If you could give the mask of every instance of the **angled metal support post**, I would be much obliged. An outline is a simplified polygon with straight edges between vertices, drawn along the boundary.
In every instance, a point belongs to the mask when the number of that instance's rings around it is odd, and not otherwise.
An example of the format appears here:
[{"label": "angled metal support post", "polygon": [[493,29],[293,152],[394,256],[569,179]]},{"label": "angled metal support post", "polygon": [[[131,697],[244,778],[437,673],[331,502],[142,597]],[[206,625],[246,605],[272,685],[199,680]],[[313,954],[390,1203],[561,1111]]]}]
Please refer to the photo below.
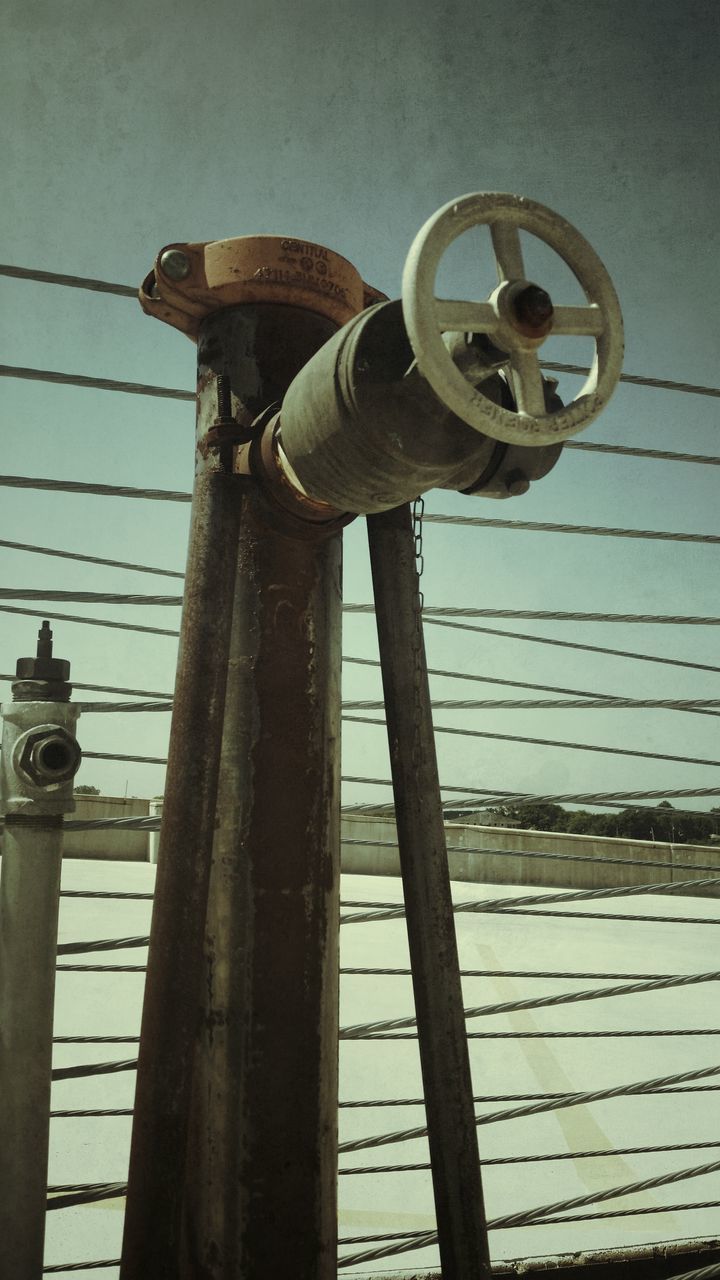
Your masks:
[{"label": "angled metal support post", "polygon": [[[207,915],[203,977],[203,1014],[196,1050],[188,1153],[181,1276],[186,1280],[283,1280],[288,1274],[330,1280],[336,1276],[340,827],[341,524],[329,508],[320,509],[324,519],[314,524],[281,480],[280,492],[268,491],[262,472],[274,449],[271,429],[249,445],[256,473],[245,477],[224,722],[217,823]],[[224,346],[235,394],[250,412],[277,399],[298,368],[334,331],[333,323],[295,307],[253,308],[238,308],[232,341]],[[243,378],[243,353],[255,352],[257,379]]]},{"label": "angled metal support post", "polygon": [[198,370],[197,460],[163,815],[142,1023],[121,1274],[124,1280],[161,1280],[176,1276],[193,1055],[201,1008],[203,938],[213,838],[241,498],[241,488],[224,448],[208,448],[207,437],[219,417],[216,373],[200,360]]},{"label": "angled metal support post", "polygon": [[367,518],[369,544],[406,915],[442,1270],[448,1280],[490,1280],[490,1264],[461,984],[433,730],[411,512],[409,504]]}]

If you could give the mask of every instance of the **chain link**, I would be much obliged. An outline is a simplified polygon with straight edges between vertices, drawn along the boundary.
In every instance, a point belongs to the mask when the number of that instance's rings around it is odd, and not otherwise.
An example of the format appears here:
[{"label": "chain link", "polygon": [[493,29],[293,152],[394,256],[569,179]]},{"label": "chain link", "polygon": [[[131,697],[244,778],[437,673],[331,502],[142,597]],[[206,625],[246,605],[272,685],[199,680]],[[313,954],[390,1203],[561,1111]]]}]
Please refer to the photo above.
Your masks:
[{"label": "chain link", "polygon": [[[422,496],[418,496],[414,501],[412,509],[412,516],[415,559],[415,565],[419,583],[424,571],[423,536],[423,530],[424,500]],[[419,608],[421,612],[424,606],[424,593],[419,589]]]},{"label": "chain link", "polygon": [[414,544],[415,567],[417,579],[417,591],[415,603],[415,622],[413,640],[413,736],[411,756],[412,765],[415,772],[421,767],[423,760],[423,750],[422,735],[423,730],[422,697],[423,684],[425,677],[424,666],[423,619],[424,596],[420,584],[424,567],[423,544],[423,525],[424,501],[421,495],[413,501],[412,512],[412,529]]}]

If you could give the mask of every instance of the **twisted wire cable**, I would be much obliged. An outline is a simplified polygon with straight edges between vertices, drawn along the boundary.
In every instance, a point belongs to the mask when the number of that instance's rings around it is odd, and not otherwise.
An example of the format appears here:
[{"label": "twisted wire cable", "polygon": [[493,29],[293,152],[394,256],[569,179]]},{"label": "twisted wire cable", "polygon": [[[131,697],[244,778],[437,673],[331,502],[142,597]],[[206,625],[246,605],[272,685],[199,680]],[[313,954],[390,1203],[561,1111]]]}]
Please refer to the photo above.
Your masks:
[{"label": "twisted wire cable", "polygon": [[[720,667],[714,665],[685,660],[675,659],[583,643],[497,629],[464,622],[456,622],[439,618],[428,617],[423,620],[428,625],[446,627],[469,632],[495,635],[501,637],[612,656],[617,656],[635,660],[653,662],[680,668],[720,673]],[[176,639],[180,633],[175,630],[84,616],[63,614],[53,610],[54,620],[109,627],[134,632],[171,636]],[[25,616],[45,618],[47,612],[23,608],[18,606],[0,605],[0,611]]]},{"label": "twisted wire cable", "polygon": [[[431,701],[434,710],[475,710],[536,709],[544,711],[554,709],[657,709],[688,711],[699,714],[718,715],[712,708],[720,707],[720,699],[707,698],[691,699],[643,699],[602,697],[593,699],[567,699],[563,700],[531,699],[440,699]],[[147,702],[82,702],[78,704],[82,713],[139,713],[172,710],[172,700]],[[344,700],[341,705],[343,710],[385,710],[384,701],[373,699]]]},{"label": "twisted wire cable", "polygon": [[[669,1038],[716,1037],[720,1036],[720,1028],[663,1029],[583,1031],[510,1031],[506,1032],[486,1031],[468,1031],[466,1035],[468,1040],[496,1041],[507,1040],[540,1040]],[[376,1040],[393,1041],[409,1041],[419,1039],[416,1031],[399,1031],[395,1032],[370,1032],[350,1036],[341,1031],[340,1039],[344,1041],[371,1041]]]},{"label": "twisted wire cable", "polygon": [[122,973],[132,972],[133,973],[145,973],[148,967],[144,965],[104,965],[82,964],[58,964],[55,970],[66,972],[101,972]]},{"label": "twisted wire cable", "polygon": [[[621,373],[619,381],[623,383],[690,394],[703,395],[713,397],[720,397],[720,388],[709,387],[673,380],[654,378],[626,373]],[[591,373],[591,368],[577,365],[545,361],[540,365],[543,369],[580,375],[586,377]]]},{"label": "twisted wire cable", "polygon": [[62,1209],[83,1204],[96,1203],[104,1200],[120,1198],[125,1196],[127,1192],[127,1183],[105,1183],[103,1184],[71,1184],[67,1186],[48,1187],[49,1196],[46,1206],[47,1211]]},{"label": "twisted wire cable", "polygon": [[52,478],[26,477],[11,475],[0,475],[0,486],[5,487],[84,494],[98,496],[108,496],[171,502],[190,503],[193,495],[186,491],[176,491],[64,480],[59,480]]},{"label": "twisted wire cable", "polygon": [[[675,978],[645,981],[602,989],[596,989],[506,1001],[482,1006],[466,1007],[463,1012],[466,1018],[504,1014],[517,1011],[585,1002],[601,999],[720,981],[720,970],[707,973],[688,975]],[[417,1018],[413,1015],[404,1017],[357,1024],[343,1028],[346,1037],[356,1036],[363,1037],[374,1032],[416,1027]]]},{"label": "twisted wire cable", "polygon": [[[434,710],[527,709],[549,710],[554,709],[643,709],[698,710],[707,708],[720,707],[720,699],[707,698],[691,699],[642,699],[603,695],[593,698],[565,699],[432,699],[432,705]],[[375,699],[343,700],[342,707],[346,710],[385,710],[384,701]],[[93,704],[99,709],[128,709],[128,705],[121,703]]]},{"label": "twisted wire cable", "polygon": [[130,936],[125,938],[92,940],[74,943],[67,943],[57,944],[57,955],[65,955],[139,947],[149,946],[149,936]]},{"label": "twisted wire cable", "polygon": [[423,616],[424,625],[437,626],[474,633],[485,634],[585,652],[599,653],[608,656],[615,656],[633,660],[647,661],[675,667],[719,673],[720,668],[714,665],[639,653],[635,651],[628,651],[576,641],[565,641],[553,638],[488,627],[466,622]]},{"label": "twisted wire cable", "polygon": [[[548,621],[589,622],[665,625],[720,625],[720,616],[664,614],[646,614],[551,610],[516,609],[512,608],[484,608],[460,606],[425,606],[423,608],[423,621],[437,617],[450,618],[504,618]],[[343,611],[352,614],[373,614],[375,610],[372,603],[343,603]],[[431,520],[431,516],[425,516],[424,520]]]},{"label": "twisted wire cable", "polygon": [[[646,1146],[624,1147],[608,1149],[548,1153],[488,1158],[481,1158],[480,1163],[483,1168],[516,1164],[538,1163],[571,1160],[615,1157],[633,1154],[666,1153],[677,1151],[694,1150],[720,1147],[720,1140]],[[379,1174],[431,1170],[430,1161],[392,1165],[360,1166],[343,1167],[338,1170],[339,1175],[375,1175]]]},{"label": "twisted wire cable", "polygon": [[666,461],[712,465],[720,465],[720,456],[693,454],[681,452],[595,442],[586,440],[580,441],[565,441],[564,448],[593,452]]},{"label": "twisted wire cable", "polygon": [[[720,767],[720,760],[666,754],[627,748],[611,747],[600,745],[547,739],[522,735],[505,734],[486,730],[470,729],[434,724],[434,733],[502,741],[586,751],[636,758],[657,759],[667,762],[700,765],[716,768]],[[347,714],[342,714],[342,721],[384,727],[386,720]]]},{"label": "twisted wire cable", "polygon": [[423,522],[450,525],[480,527],[560,534],[567,534],[648,540],[661,540],[675,542],[684,542],[710,545],[720,543],[720,535],[647,530],[602,526],[590,526],[565,523],[544,522],[443,514],[426,514]]},{"label": "twisted wire cable", "polygon": [[[461,680],[542,692],[566,695],[570,697],[612,700],[620,695],[584,689],[571,688],[564,686],[552,686],[536,683],[439,668],[428,667],[428,675]],[[379,660],[358,658],[343,654],[343,663],[380,668]],[[120,692],[134,692],[129,689]]]},{"label": "twisted wire cable", "polygon": [[[504,1215],[487,1221],[488,1230],[503,1230],[531,1225],[542,1225],[549,1215],[567,1212],[574,1209],[605,1202],[620,1196],[634,1194],[697,1177],[709,1175],[720,1170],[720,1161],[714,1161],[703,1165],[656,1176],[602,1191],[597,1191],[515,1214]],[[436,1230],[399,1232],[371,1236],[346,1238],[338,1242],[343,1245],[375,1241],[403,1240],[385,1252],[387,1256],[436,1244],[438,1239]],[[373,1250],[369,1254],[357,1255],[352,1259],[346,1257],[340,1260],[339,1265],[347,1266],[352,1262],[369,1261],[375,1254]]]},{"label": "twisted wire cable", "polygon": [[[160,635],[178,638],[179,634],[178,630],[138,624],[131,624],[119,621],[65,614],[52,610],[53,621],[64,621],[148,634]],[[0,608],[0,612],[46,619],[48,609],[40,611],[2,604]]]},{"label": "twisted wire cable", "polygon": [[137,1059],[130,1060],[83,1064],[60,1068],[52,1068],[51,1079],[55,1081],[88,1077],[98,1075],[114,1074],[137,1069]]},{"label": "twisted wire cable", "polygon": [[[720,1073],[720,1064],[687,1072],[672,1074],[632,1083],[608,1087],[599,1090],[570,1092],[555,1098],[551,1098],[508,1109],[499,1110],[475,1117],[476,1126],[513,1120],[578,1105],[585,1106],[595,1102],[608,1100],[616,1097],[639,1096],[650,1093],[654,1094],[667,1086],[686,1083]],[[382,1146],[395,1145],[401,1142],[427,1137],[427,1126],[414,1126],[400,1130],[346,1141],[340,1144],[338,1150],[340,1154]]]},{"label": "twisted wire cable", "polygon": [[[459,854],[546,861],[550,860],[573,863],[590,863],[604,866],[635,866],[647,869],[659,869],[667,872],[681,870],[714,872],[718,870],[718,863],[667,861],[545,851],[513,850],[497,847],[468,847],[461,845],[446,844],[447,854]],[[161,817],[144,817],[65,820],[64,829],[77,831],[103,829],[124,828],[157,831],[161,830]],[[69,891],[61,890],[60,896],[123,898],[152,898],[153,894],[84,890]],[[398,840],[366,839],[342,836],[343,846],[399,849]],[[664,813],[668,811],[659,808],[657,812]],[[676,809],[675,814],[685,812]]]},{"label": "twisted wire cable", "polygon": [[185,390],[97,377],[2,364],[0,364],[0,376],[90,389],[94,389],[183,401],[195,401],[196,393]]},{"label": "twisted wire cable", "polygon": [[137,702],[79,702],[79,709],[84,714],[107,713],[124,713],[171,712],[173,704],[171,700],[156,700],[151,702],[147,701]]},{"label": "twisted wire cable", "polygon": [[[131,298],[137,301],[138,291],[137,287],[108,282],[103,280],[16,266],[11,264],[0,264],[0,275],[34,282],[49,283],[66,287],[76,288]],[[619,380],[625,383],[684,393],[711,396],[720,396],[720,389],[683,382],[625,373],[621,373]],[[591,368],[572,364],[544,361],[541,365],[543,369],[588,377]]]},{"label": "twisted wire cable", "polygon": [[[50,1111],[50,1118],[99,1118],[128,1117],[133,1115],[133,1108],[120,1108],[116,1109],[65,1109]],[[529,1101],[560,1098],[566,1095],[548,1092],[525,1094],[499,1094],[475,1097],[474,1101],[479,1103],[488,1102]],[[689,1086],[674,1086],[662,1089],[648,1089],[646,1094],[656,1096],[720,1091],[720,1083]],[[340,1107],[393,1105],[405,1105],[388,1100],[388,1102],[373,1102],[369,1104],[339,1102]],[[696,1146],[714,1146],[719,1144],[711,1143],[677,1144],[677,1149],[692,1149]],[[382,1165],[368,1172],[393,1171],[394,1167]],[[397,1168],[417,1169],[431,1167],[420,1164],[411,1164]],[[408,1100],[407,1105],[425,1105],[425,1099]],[[350,1173],[355,1172],[355,1167],[349,1167],[344,1171]],[[596,1154],[608,1156],[607,1150]],[[576,1153],[568,1153],[567,1158],[572,1158]],[[588,1156],[594,1153],[580,1153]],[[509,1162],[514,1158],[507,1157]],[[667,1150],[675,1150],[674,1146]]]},{"label": "twisted wire cable", "polygon": [[0,539],[0,547],[48,556],[101,565],[137,572],[182,579],[186,576],[181,572],[153,566],[143,565],[79,553],[61,550],[39,545],[22,543]]},{"label": "twisted wire cable", "polygon": [[670,1280],[711,1280],[720,1276],[720,1263],[716,1263],[699,1269],[695,1269],[678,1274],[670,1278]]},{"label": "twisted wire cable", "polygon": [[[453,904],[453,912],[457,914],[470,913],[474,914],[491,913],[513,909],[583,901],[592,901],[680,893],[692,888],[717,888],[720,884],[720,876],[696,880],[643,884],[637,885],[528,895],[499,899],[475,900]],[[364,903],[369,910],[341,918],[341,922],[363,923],[403,918],[405,914],[404,905],[381,903]]]},{"label": "twisted wire cable", "polygon": [[[498,1015],[516,1011],[558,1006],[647,992],[720,981],[720,970],[708,973],[687,975],[665,979],[645,981],[621,986],[507,1001],[482,1006],[466,1007],[463,1012],[466,1019],[482,1016]],[[341,1039],[364,1038],[379,1032],[415,1027],[418,1021],[414,1015],[352,1025],[341,1028]],[[54,1042],[66,1044],[115,1043],[138,1043],[138,1036],[112,1035],[108,1036],[54,1036]],[[352,1105],[412,1105],[412,1100],[365,1102]],[[707,1034],[718,1034],[714,1031]]]},{"label": "twisted wire cable", "polygon": [[118,1108],[114,1109],[68,1109],[50,1110],[50,1119],[65,1118],[97,1118],[120,1117],[130,1117],[134,1113],[132,1108]]},{"label": "twisted wire cable", "polygon": [[136,302],[138,298],[138,289],[132,287],[102,280],[20,267],[7,264],[0,264],[0,275],[35,282],[47,283],[133,298]]},{"label": "twisted wire cable", "polygon": [[[423,618],[445,617],[450,618],[503,618],[547,621],[590,622],[606,622],[626,624],[678,625],[720,625],[720,615],[643,614],[497,608],[482,608],[459,606],[423,606]],[[0,589],[0,599],[37,600],[80,603],[105,603],[131,605],[180,607],[183,599],[181,595],[171,595],[23,588],[4,588]],[[350,614],[375,614],[375,605],[363,603],[343,603],[342,612]]]},{"label": "twisted wire cable", "polygon": [[139,1043],[139,1035],[133,1035],[81,1036],[63,1035],[57,1035],[53,1037],[53,1043],[62,1044],[109,1044],[130,1043],[134,1044]]},{"label": "twisted wire cable", "polygon": [[43,1267],[43,1274],[49,1274],[62,1272],[83,1271],[113,1267],[119,1267],[121,1264],[121,1258],[109,1259],[100,1261],[96,1260],[77,1263],[71,1263],[47,1265]]}]

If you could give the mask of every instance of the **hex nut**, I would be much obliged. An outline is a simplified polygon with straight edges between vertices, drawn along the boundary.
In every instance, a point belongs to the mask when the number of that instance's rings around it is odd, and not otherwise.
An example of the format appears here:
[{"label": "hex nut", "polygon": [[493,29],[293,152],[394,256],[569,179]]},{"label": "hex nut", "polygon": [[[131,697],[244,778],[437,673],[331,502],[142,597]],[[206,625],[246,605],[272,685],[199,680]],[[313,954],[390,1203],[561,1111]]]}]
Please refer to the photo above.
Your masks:
[{"label": "hex nut", "polygon": [[40,726],[26,734],[16,761],[17,769],[31,785],[45,789],[71,781],[78,770],[83,755],[76,740],[61,726]]}]

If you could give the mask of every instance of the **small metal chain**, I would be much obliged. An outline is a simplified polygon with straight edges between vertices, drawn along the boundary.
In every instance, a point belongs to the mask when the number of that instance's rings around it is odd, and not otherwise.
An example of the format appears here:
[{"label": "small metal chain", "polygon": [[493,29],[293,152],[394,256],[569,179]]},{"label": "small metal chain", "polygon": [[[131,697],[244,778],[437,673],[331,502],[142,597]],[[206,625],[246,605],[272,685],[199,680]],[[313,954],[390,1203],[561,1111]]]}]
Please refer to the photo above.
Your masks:
[{"label": "small metal chain", "polygon": [[[418,496],[414,501],[412,509],[412,515],[415,558],[415,565],[419,583],[424,570],[423,535],[424,500],[422,496]],[[421,613],[424,606],[424,593],[419,589],[419,608]]]},{"label": "small metal chain", "polygon": [[413,639],[413,687],[414,703],[413,714],[414,726],[411,758],[414,769],[418,769],[422,762],[423,747],[422,742],[422,725],[423,721],[421,701],[424,673],[423,615],[424,597],[420,584],[424,567],[423,542],[423,525],[424,501],[421,495],[413,501],[412,512],[412,527],[417,588],[415,608],[415,631]]}]

